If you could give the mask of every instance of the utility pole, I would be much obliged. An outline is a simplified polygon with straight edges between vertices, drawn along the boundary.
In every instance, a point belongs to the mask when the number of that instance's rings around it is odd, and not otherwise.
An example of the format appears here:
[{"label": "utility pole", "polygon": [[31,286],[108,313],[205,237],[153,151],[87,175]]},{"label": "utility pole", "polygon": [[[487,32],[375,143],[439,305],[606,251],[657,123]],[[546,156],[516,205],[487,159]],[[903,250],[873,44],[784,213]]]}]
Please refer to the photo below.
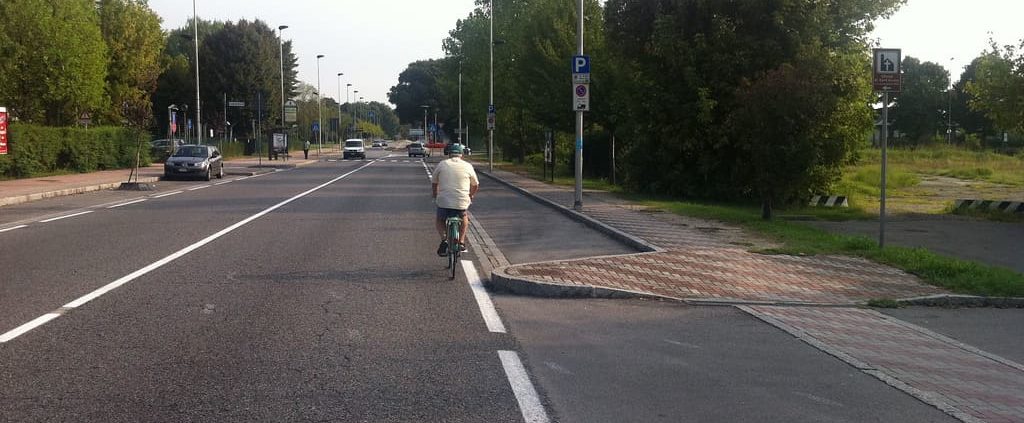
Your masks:
[{"label": "utility pole", "polygon": [[203,138],[201,118],[200,87],[199,65],[198,50],[198,45],[199,41],[198,36],[198,19],[196,11],[196,2],[193,0],[193,18],[194,40],[195,62],[196,92],[196,112],[197,134],[197,144],[203,144]]},{"label": "utility pole", "polygon": [[[583,206],[582,200],[583,140],[583,110],[576,110],[576,134],[575,157],[575,181],[574,210],[581,211]],[[578,45],[577,54],[582,56],[584,52],[584,0],[578,0]]]},{"label": "utility pole", "polygon": [[[490,68],[490,74],[489,81],[490,86],[489,95],[489,104],[492,108],[494,105],[494,81],[493,74],[494,58],[493,54],[494,38],[493,32],[494,20],[494,11],[493,0],[489,0],[490,18],[490,27],[489,34],[490,40],[489,44]],[[494,127],[489,125],[488,158],[488,171],[493,173],[494,130]]]}]

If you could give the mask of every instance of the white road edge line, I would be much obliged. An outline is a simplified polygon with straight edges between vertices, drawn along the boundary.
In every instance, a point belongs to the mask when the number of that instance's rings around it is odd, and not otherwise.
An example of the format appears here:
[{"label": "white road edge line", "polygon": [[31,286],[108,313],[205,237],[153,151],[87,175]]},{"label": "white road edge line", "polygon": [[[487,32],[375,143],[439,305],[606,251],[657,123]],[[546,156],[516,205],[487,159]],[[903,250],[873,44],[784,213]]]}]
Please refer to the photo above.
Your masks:
[{"label": "white road edge line", "polygon": [[461,260],[462,267],[487,327],[490,332],[495,333],[506,333],[506,329],[498,314],[490,297],[483,285],[476,269],[472,262],[468,260]]},{"label": "white road edge line", "polygon": [[183,191],[178,190],[180,191],[175,191],[163,194],[153,196],[152,198],[161,198],[173,195],[179,194],[183,192]]},{"label": "white road edge line", "polygon": [[22,325],[15,329],[0,335],[0,343],[5,343],[61,315],[65,311],[79,307],[100,296],[154,270],[203,246],[265,215],[298,199],[308,195],[361,170],[371,165],[371,162],[322,184],[294,196],[230,226],[178,251],[89,293],[77,299],[66,304],[57,312],[47,314]]},{"label": "white road edge line", "polygon": [[518,355],[515,351],[499,350],[498,354],[509,381],[511,387],[518,403],[525,422],[530,423],[548,423],[549,419],[536,391],[525,369],[520,360]]},{"label": "white road edge line", "polygon": [[29,225],[24,225],[24,224],[4,229],[0,229],[0,233],[14,230],[27,227]]},{"label": "white road edge line", "polygon": [[199,186],[193,187],[188,189],[188,191],[193,191],[201,189],[209,188],[211,186],[209,185],[201,185]]},{"label": "white road edge line", "polygon": [[214,183],[213,185],[217,186],[225,184],[230,183],[233,181],[231,180],[226,180],[228,181],[217,182],[219,183]]},{"label": "white road edge line", "polygon": [[147,199],[139,199],[137,200],[131,201],[113,205],[106,207],[107,209],[111,209],[129,205],[147,201]]},{"label": "white road edge line", "polygon": [[60,316],[60,313],[48,313],[22,325],[4,334],[0,335],[0,343],[5,343],[19,336]]},{"label": "white road edge line", "polygon": [[57,217],[44,220],[41,220],[40,223],[48,223],[50,222],[59,220],[78,216],[86,214],[93,213],[93,211],[89,210],[91,211],[85,211]]}]

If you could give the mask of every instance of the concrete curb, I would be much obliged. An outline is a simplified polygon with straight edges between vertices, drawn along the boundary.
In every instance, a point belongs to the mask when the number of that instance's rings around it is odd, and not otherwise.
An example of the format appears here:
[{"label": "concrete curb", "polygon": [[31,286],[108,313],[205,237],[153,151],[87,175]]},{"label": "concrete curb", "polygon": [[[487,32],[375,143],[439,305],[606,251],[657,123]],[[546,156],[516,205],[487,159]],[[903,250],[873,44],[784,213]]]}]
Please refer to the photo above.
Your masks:
[{"label": "concrete curb", "polygon": [[[12,205],[45,199],[97,191],[117,188],[121,185],[123,181],[109,183],[99,184],[65,189],[4,198],[0,198],[0,206]],[[143,183],[157,182],[161,178],[157,177],[144,177],[138,178],[138,182]]]},{"label": "concrete curb", "polygon": [[915,306],[940,307],[961,307],[965,308],[972,307],[1016,308],[1024,308],[1024,298],[1014,297],[983,297],[966,295],[948,294],[935,295],[896,300],[896,302],[902,305]]},{"label": "concrete curb", "polygon": [[517,186],[499,177],[481,170],[481,173],[494,180],[508,187],[529,197],[542,204],[549,206],[562,213],[625,244],[642,252],[664,252],[666,250],[653,244],[603,223],[591,217],[554,202],[548,199]]}]

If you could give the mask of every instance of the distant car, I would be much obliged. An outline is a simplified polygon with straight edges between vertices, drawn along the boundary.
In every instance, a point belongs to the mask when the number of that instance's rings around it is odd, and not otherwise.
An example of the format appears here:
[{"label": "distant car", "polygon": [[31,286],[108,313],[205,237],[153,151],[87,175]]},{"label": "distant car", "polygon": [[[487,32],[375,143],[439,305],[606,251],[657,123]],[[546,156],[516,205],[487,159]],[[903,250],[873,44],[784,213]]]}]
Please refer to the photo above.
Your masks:
[{"label": "distant car", "polygon": [[214,176],[224,178],[223,158],[217,147],[208,145],[181,145],[164,163],[164,179],[170,179],[185,176],[193,177],[198,176],[208,181]]},{"label": "distant car", "polygon": [[372,143],[372,147],[375,148],[380,148],[384,147],[384,143],[380,141],[375,141]]},{"label": "distant car", "polygon": [[343,153],[343,159],[348,159],[351,157],[357,157],[365,159],[366,158],[364,145],[364,141],[361,139],[349,139],[345,141]]},{"label": "distant car", "polygon": [[179,147],[185,144],[185,141],[181,139],[158,139],[150,142],[151,149],[157,149],[166,150],[172,143],[175,147]]},{"label": "distant car", "polygon": [[408,145],[408,156],[411,157],[418,156],[423,157],[427,157],[429,154],[423,144],[418,142],[413,142]]},{"label": "distant car", "polygon": [[[450,154],[451,147],[455,145],[462,145],[458,143],[454,143],[452,144],[447,144],[444,149],[444,154],[446,155]],[[471,154],[471,151],[469,147],[463,145],[463,154],[467,156]]]}]

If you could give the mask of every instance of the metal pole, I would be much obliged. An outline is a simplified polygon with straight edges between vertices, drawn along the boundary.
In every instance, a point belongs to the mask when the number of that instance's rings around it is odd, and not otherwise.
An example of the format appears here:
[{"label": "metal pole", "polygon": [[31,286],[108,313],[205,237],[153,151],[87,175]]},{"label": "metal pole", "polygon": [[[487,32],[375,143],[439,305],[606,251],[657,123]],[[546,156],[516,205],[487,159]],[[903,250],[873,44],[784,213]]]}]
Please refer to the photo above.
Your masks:
[{"label": "metal pole", "polygon": [[197,144],[203,144],[203,139],[201,117],[200,90],[199,62],[198,51],[198,45],[199,41],[198,36],[198,18],[196,12],[196,1],[193,0],[193,16],[194,38],[196,85],[196,119],[198,131]]},{"label": "metal pole", "polygon": [[286,95],[284,87],[283,62],[283,30],[288,28],[287,24],[278,26],[279,32],[280,66],[281,99],[281,113],[280,124],[283,129],[285,126],[285,107]]},{"label": "metal pole", "polygon": [[[227,101],[226,92],[224,92],[223,95],[223,111],[224,115],[223,119],[224,123],[228,123],[227,112]],[[223,131],[222,137],[226,142],[226,138],[228,135],[227,128],[225,127]],[[223,141],[222,144],[223,146]]]},{"label": "metal pole", "polygon": [[880,200],[880,218],[879,247],[884,249],[885,237],[886,200],[887,157],[888,121],[888,105],[889,97],[887,91],[883,93],[882,138],[881,146],[882,150]]},{"label": "metal pole", "polygon": [[[349,98],[349,94],[350,88],[352,84],[348,83],[347,85],[346,83],[346,104],[348,104],[350,108],[352,107]],[[354,124],[354,120],[353,118],[353,122]]]},{"label": "metal pole", "polygon": [[341,73],[338,73],[338,105],[338,125],[336,135],[337,140],[339,144],[339,149],[341,144],[341,120],[340,120],[342,113],[342,105],[340,101],[341,83],[341,77],[345,74]]},{"label": "metal pole", "polygon": [[[490,82],[489,101],[489,105],[494,105],[494,88],[493,67],[494,59],[493,52],[494,38],[493,34],[494,14],[493,0],[489,0],[490,18],[490,40],[489,44],[490,66],[489,76]],[[489,129],[488,154],[488,171],[493,172],[494,131],[493,127]]]},{"label": "metal pole", "polygon": [[322,146],[323,130],[322,111],[322,94],[320,80],[320,59],[324,57],[324,55],[317,55],[317,89],[318,111],[318,158],[322,153]]},{"label": "metal pole", "polygon": [[[573,208],[577,211],[581,211],[583,206],[582,199],[583,139],[583,112],[578,110],[576,113],[576,133],[575,156],[575,187],[574,204]],[[578,55],[583,55],[584,41],[584,0],[578,0],[578,47],[577,51]]]},{"label": "metal pole", "polygon": [[468,145],[463,139],[462,113],[462,63],[460,59],[459,84],[459,108],[458,112],[459,132],[459,142],[464,145]]}]

